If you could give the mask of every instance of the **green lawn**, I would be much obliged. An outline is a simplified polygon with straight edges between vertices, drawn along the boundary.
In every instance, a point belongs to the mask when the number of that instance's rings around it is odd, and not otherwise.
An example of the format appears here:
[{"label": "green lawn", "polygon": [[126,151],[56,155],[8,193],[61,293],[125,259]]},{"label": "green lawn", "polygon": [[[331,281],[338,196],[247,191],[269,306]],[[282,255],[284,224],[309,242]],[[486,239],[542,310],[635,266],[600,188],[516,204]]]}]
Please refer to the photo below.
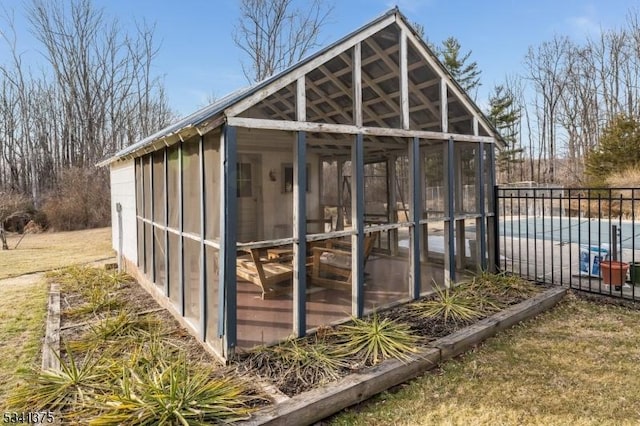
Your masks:
[{"label": "green lawn", "polygon": [[0,360],[0,409],[4,409],[4,403],[8,394],[17,383],[17,373],[25,370],[39,362],[41,350],[41,339],[44,334],[48,287],[43,277],[28,283],[20,282],[10,283],[6,282],[2,283],[0,303],[0,341],[2,345]]},{"label": "green lawn", "polygon": [[6,251],[0,251],[0,279],[24,274],[69,266],[78,263],[83,263],[114,256],[114,252],[111,247],[111,228],[101,228],[88,230],[54,233],[26,234],[16,250],[14,248],[22,235],[9,235],[8,242],[10,250]]},{"label": "green lawn", "polygon": [[28,273],[52,269],[79,263],[84,263],[112,256],[110,227],[92,230],[56,233],[30,234],[25,236],[17,249],[13,249],[20,236],[12,235],[9,239],[10,251],[0,251],[0,319],[0,401],[0,408],[4,408],[6,397],[17,382],[17,373],[40,363],[41,341],[44,334],[44,324],[46,316],[48,287],[43,277],[37,275],[4,279]]},{"label": "green lawn", "polygon": [[603,305],[569,296],[557,308],[489,340],[477,350],[458,359],[443,364],[441,368],[427,373],[422,377],[391,392],[384,393],[360,406],[346,411],[331,420],[334,425],[555,425],[640,425],[640,311],[609,305]]}]

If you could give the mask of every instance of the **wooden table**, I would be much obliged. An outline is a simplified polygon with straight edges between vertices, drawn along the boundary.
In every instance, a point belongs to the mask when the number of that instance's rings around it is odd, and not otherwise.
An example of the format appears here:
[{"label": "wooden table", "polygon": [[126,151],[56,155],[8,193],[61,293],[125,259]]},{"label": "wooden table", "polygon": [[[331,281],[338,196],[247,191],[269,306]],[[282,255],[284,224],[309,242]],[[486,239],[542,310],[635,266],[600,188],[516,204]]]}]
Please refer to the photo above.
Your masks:
[{"label": "wooden table", "polygon": [[291,256],[294,254],[292,248],[270,248],[268,249],[267,250],[267,258],[270,259],[276,259],[285,258]]}]

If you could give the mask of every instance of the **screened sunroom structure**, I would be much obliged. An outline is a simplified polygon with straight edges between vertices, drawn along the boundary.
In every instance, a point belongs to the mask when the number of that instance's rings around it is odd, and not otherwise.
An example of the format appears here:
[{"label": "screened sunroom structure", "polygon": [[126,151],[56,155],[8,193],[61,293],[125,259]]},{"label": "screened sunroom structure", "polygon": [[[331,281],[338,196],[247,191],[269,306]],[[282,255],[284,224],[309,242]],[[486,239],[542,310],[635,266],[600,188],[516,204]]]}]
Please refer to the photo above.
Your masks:
[{"label": "screened sunroom structure", "polygon": [[137,276],[150,293],[223,359],[235,351],[272,343],[375,310],[414,299],[429,292],[435,283],[447,285],[465,270],[488,269],[494,264],[494,214],[493,209],[494,147],[502,143],[496,131],[395,9],[281,74],[223,99],[104,161],[111,166],[114,246],[122,255],[127,270]]}]

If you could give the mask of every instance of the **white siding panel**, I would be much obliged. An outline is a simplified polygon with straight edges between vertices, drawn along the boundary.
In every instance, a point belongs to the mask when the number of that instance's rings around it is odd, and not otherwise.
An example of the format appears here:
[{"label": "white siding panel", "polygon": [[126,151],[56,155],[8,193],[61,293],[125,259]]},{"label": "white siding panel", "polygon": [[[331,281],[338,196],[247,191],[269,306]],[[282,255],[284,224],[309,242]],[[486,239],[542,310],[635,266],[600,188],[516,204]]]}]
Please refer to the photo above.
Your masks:
[{"label": "white siding panel", "polygon": [[123,256],[129,260],[134,264],[137,264],[137,244],[136,221],[135,188],[135,169],[133,160],[113,163],[110,170],[111,192],[112,234],[112,243],[114,250],[118,251],[118,218],[116,208],[116,203],[121,203],[122,207],[123,233]]}]

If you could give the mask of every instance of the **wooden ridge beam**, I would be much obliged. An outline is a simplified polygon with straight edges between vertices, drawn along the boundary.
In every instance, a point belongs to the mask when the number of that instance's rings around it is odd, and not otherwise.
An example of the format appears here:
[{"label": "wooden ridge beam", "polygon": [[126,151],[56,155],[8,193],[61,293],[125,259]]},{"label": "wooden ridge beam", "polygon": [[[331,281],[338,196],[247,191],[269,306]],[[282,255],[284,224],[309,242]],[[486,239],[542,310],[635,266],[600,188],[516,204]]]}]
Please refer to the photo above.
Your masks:
[{"label": "wooden ridge beam", "polygon": [[400,138],[406,138],[417,137],[423,139],[446,140],[451,138],[459,142],[477,142],[494,143],[496,138],[489,136],[479,136],[440,132],[417,130],[410,130],[395,128],[369,127],[362,127],[351,125],[305,122],[259,119],[240,117],[227,117],[227,125],[243,128],[265,129],[289,131],[301,131],[321,133],[332,133],[354,135],[361,133],[368,136],[382,136]]}]

